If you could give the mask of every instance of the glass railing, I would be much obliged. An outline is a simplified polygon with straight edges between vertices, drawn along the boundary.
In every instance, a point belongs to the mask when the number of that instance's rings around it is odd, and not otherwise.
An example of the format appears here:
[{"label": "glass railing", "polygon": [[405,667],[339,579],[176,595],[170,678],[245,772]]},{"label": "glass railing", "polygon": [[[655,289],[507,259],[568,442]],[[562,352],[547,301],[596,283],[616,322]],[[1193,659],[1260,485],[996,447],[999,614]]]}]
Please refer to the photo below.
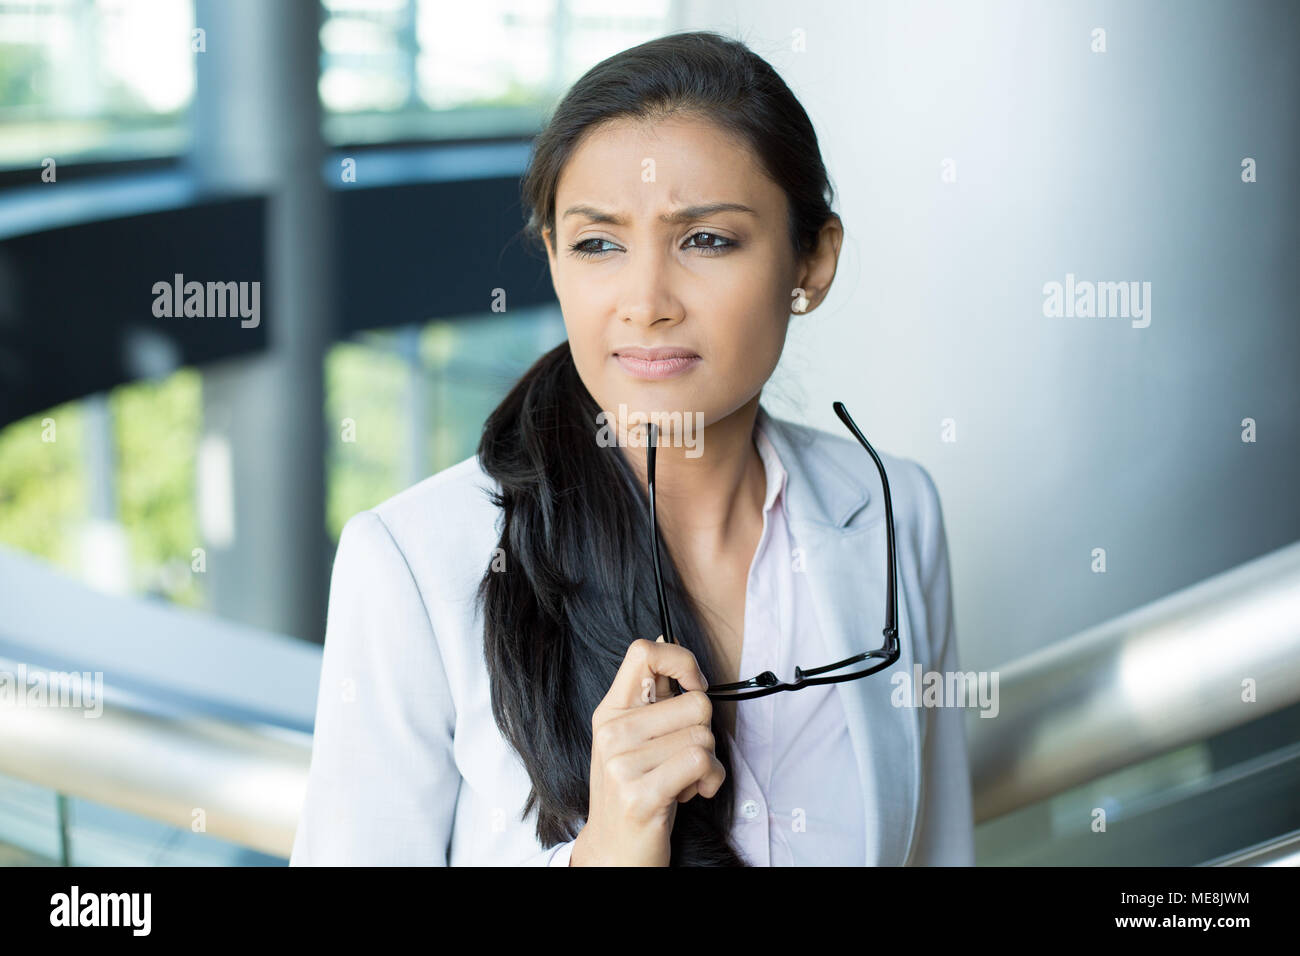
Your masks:
[{"label": "glass railing", "polygon": [[212,835],[172,825],[84,799],[61,794],[44,786],[0,775],[0,866],[52,865],[97,866],[230,866],[287,865],[287,858],[267,854]]}]

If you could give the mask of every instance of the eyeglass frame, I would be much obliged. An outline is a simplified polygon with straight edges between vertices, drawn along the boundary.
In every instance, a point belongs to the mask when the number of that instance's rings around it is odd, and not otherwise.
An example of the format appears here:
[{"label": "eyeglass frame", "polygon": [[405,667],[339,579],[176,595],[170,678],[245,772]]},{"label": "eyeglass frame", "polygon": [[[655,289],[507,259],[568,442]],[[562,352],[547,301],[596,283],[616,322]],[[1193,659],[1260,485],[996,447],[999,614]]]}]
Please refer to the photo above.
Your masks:
[{"label": "eyeglass frame", "polygon": [[[887,537],[887,576],[885,624],[882,630],[884,641],[880,648],[820,667],[806,670],[796,666],[794,682],[781,682],[772,671],[765,671],[753,678],[709,688],[706,692],[711,700],[738,701],[757,698],[784,691],[795,691],[810,686],[851,681],[871,675],[896,663],[900,655],[896,618],[896,577],[895,533],[889,483],[882,461],[855,423],[842,402],[834,401],[833,408],[839,418],[871,456],[880,474],[884,496]],[[657,425],[649,423],[649,440],[647,446],[647,477],[654,572],[662,630],[665,641],[680,645],[673,631],[664,588],[659,556],[660,546],[656,512],[655,467],[658,433]],[[863,671],[833,676],[815,676],[873,658],[885,659]],[[676,679],[670,679],[674,693],[682,693]]]}]

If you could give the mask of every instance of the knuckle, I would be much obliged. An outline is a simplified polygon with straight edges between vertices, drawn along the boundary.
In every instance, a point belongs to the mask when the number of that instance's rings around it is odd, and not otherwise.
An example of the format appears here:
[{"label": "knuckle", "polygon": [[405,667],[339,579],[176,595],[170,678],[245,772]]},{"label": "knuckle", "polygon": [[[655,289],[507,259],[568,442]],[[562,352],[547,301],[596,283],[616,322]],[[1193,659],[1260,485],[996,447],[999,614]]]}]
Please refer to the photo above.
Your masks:
[{"label": "knuckle", "polygon": [[630,759],[627,755],[617,754],[605,760],[604,767],[606,775],[619,782],[624,782],[630,779],[631,772]]},{"label": "knuckle", "polygon": [[612,721],[607,725],[606,742],[607,752],[613,754],[628,751],[637,743],[636,722],[628,717],[624,719]]},{"label": "knuckle", "polygon": [[711,752],[715,746],[715,741],[714,736],[710,729],[700,724],[694,724],[689,729],[689,733],[692,745],[701,747]]},{"label": "knuckle", "polygon": [[605,722],[595,727],[593,734],[593,751],[602,754],[615,752],[612,748],[613,740],[615,733],[613,723]]},{"label": "knuckle", "polygon": [[710,798],[714,797],[721,791],[726,779],[725,769],[719,769],[715,776],[714,781],[709,786],[709,794]]},{"label": "knuckle", "polygon": [[706,693],[702,691],[692,691],[691,694],[695,699],[697,708],[697,714],[700,722],[706,724],[711,722],[712,712],[712,704]]}]

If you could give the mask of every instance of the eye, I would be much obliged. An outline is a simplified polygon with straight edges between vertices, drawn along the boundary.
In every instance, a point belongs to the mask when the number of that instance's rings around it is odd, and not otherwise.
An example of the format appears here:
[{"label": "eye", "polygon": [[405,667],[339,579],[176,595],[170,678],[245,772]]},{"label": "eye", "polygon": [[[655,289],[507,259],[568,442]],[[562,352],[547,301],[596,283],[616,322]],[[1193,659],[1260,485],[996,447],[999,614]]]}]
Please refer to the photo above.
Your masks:
[{"label": "eye", "polygon": [[691,240],[701,236],[705,236],[711,240],[722,240],[725,245],[719,246],[693,246],[706,255],[717,255],[739,244],[735,241],[719,235],[702,231],[694,234],[688,238],[688,242]]},{"label": "eye", "polygon": [[598,251],[594,251],[584,248],[590,243],[595,243],[608,242],[608,240],[597,238],[591,238],[574,243],[569,246],[571,252],[575,255],[581,258],[585,258],[596,257],[602,255],[604,250]]},{"label": "eye", "polygon": [[[693,234],[687,238],[687,243],[702,236],[710,240],[721,240],[723,245],[689,245],[685,248],[694,248],[706,256],[718,255],[739,245],[737,241],[715,234],[701,231]],[[590,243],[614,243],[601,238],[590,238],[569,245],[569,249],[572,254],[581,258],[594,258],[603,256],[607,250],[589,248]]]}]

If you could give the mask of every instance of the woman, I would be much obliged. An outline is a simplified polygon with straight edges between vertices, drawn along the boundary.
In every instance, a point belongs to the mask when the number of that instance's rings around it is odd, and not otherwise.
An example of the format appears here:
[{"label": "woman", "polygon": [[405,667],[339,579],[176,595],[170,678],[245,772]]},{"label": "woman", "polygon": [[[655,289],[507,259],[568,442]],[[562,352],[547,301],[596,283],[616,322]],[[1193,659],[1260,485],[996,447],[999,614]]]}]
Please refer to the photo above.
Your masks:
[{"label": "woman", "polygon": [[[487,421],[477,454],[348,521],[335,560],[309,784],[291,861],[295,864],[785,865],[972,864],[970,779],[960,710],[898,706],[889,678],[957,667],[945,535],[936,487],[921,465],[885,454],[897,536],[899,661],[878,675],[737,701],[711,700],[706,689],[770,671],[782,677],[879,647],[885,613],[886,541],[881,477],[857,441],[770,417],[759,398],[781,355],[790,318],[823,302],[833,279],[843,232],[809,118],[771,67],[741,44],[711,33],[683,33],[647,42],[596,65],[570,90],[537,140],[523,186],[530,234],[543,242],[569,338],[530,369]],[[661,568],[675,643],[662,640],[648,509],[645,417],[661,415],[655,477]]]}]

